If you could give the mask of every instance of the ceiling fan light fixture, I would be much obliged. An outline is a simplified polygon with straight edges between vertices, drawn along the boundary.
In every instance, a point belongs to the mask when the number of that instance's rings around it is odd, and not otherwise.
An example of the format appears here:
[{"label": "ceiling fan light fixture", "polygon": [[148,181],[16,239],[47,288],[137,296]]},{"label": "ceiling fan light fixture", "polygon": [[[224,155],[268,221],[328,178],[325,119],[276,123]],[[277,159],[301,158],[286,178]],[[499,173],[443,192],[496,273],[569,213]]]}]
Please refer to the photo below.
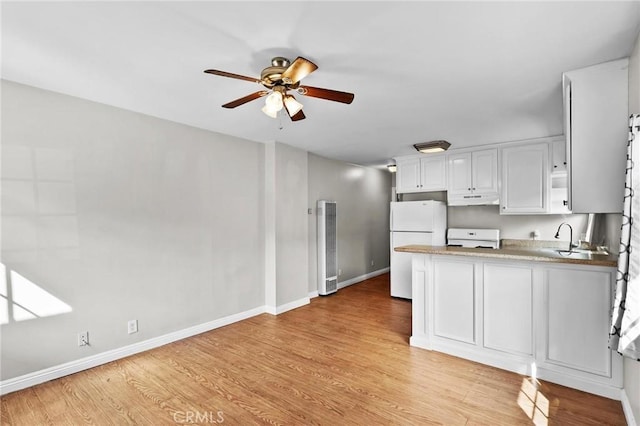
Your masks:
[{"label": "ceiling fan light fixture", "polygon": [[306,116],[302,110],[303,106],[293,96],[288,94],[289,91],[296,91],[302,95],[346,104],[350,104],[354,98],[354,94],[335,90],[308,86],[301,86],[300,81],[318,68],[316,64],[304,58],[299,56],[292,62],[286,58],[278,56],[273,58],[270,66],[263,69],[259,79],[216,69],[206,69],[204,73],[262,84],[267,90],[261,90],[248,95],[223,104],[223,108],[232,109],[262,97],[266,97],[262,111],[267,115],[274,118],[278,118],[278,112],[285,108],[288,116],[294,122],[304,120]]},{"label": "ceiling fan light fixture", "polygon": [[303,104],[302,104],[295,99],[292,95],[285,95],[284,99],[284,103],[288,112],[292,116],[296,115],[296,114],[302,110],[303,106]]},{"label": "ceiling fan light fixture", "polygon": [[279,111],[279,110],[272,109],[265,105],[261,110],[264,113],[270,117],[275,119],[276,118]]},{"label": "ceiling fan light fixture", "polygon": [[283,107],[283,98],[282,94],[278,91],[275,91],[266,97],[265,103],[266,104],[264,105],[273,110],[280,111]]},{"label": "ceiling fan light fixture", "polygon": [[274,92],[267,96],[265,100],[265,106],[261,109],[265,114],[272,118],[277,118],[278,113],[283,107],[283,98],[282,94],[278,91],[274,91]]},{"label": "ceiling fan light fixture", "polygon": [[446,151],[451,145],[450,143],[444,140],[437,140],[433,141],[415,144],[413,145],[416,150],[422,153],[436,153]]}]

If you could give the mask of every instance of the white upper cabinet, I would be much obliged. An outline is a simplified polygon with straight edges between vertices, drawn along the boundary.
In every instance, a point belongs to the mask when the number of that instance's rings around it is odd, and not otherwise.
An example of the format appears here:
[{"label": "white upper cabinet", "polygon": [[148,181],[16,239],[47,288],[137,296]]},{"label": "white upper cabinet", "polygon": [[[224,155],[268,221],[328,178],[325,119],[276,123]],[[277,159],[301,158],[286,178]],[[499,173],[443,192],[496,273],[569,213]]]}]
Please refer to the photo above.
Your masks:
[{"label": "white upper cabinet", "polygon": [[420,172],[420,158],[410,158],[406,159],[396,159],[396,193],[420,192],[421,173]]},{"label": "white upper cabinet", "polygon": [[551,144],[551,154],[552,164],[551,173],[565,173],[567,169],[566,152],[566,143],[564,139],[555,139]]},{"label": "white upper cabinet", "polygon": [[569,208],[575,213],[620,213],[622,209],[628,126],[628,58],[627,58],[563,73],[564,106],[569,186]]},{"label": "white upper cabinet", "polygon": [[496,204],[498,200],[498,159],[497,148],[453,154],[448,155],[448,200],[450,205]]},{"label": "white upper cabinet", "polygon": [[436,156],[431,156],[421,159],[421,183],[423,191],[441,191],[447,189],[446,178],[446,155],[438,155]]},{"label": "white upper cabinet", "polygon": [[502,214],[526,214],[547,213],[549,206],[549,143],[538,143],[505,147],[501,149],[502,169],[502,183],[500,201]]},{"label": "white upper cabinet", "polygon": [[448,190],[449,194],[465,194],[470,193],[472,189],[471,164],[471,160],[472,152],[465,152],[467,153],[453,154],[449,154],[448,165],[449,176],[448,181]]},{"label": "white upper cabinet", "polygon": [[486,150],[476,151],[472,153],[472,182],[473,186],[472,190],[476,193],[498,193],[497,149]]},{"label": "white upper cabinet", "polygon": [[446,159],[445,155],[430,155],[425,157],[418,157],[400,158],[396,159],[397,170],[396,175],[396,193],[404,193],[434,191],[441,191],[446,190]]},{"label": "white upper cabinet", "polygon": [[568,199],[569,195],[568,185],[566,140],[563,136],[562,138],[552,140],[550,143],[551,159],[549,213],[554,214],[570,214]]}]

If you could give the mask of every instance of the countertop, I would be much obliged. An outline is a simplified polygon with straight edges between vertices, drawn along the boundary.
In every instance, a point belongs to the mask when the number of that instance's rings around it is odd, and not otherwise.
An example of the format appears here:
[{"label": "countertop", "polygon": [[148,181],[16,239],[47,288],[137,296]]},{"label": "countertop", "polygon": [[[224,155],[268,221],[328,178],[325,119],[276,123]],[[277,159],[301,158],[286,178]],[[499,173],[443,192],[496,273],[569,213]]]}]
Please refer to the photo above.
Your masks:
[{"label": "countertop", "polygon": [[393,249],[398,252],[403,252],[427,254],[461,256],[478,257],[527,261],[562,263],[579,264],[596,266],[617,267],[617,262],[618,256],[611,254],[596,254],[586,253],[574,254],[570,257],[564,254],[559,253],[556,247],[545,247],[521,245],[502,245],[500,249],[478,248],[470,248],[441,246],[419,245],[411,245],[396,247]]}]

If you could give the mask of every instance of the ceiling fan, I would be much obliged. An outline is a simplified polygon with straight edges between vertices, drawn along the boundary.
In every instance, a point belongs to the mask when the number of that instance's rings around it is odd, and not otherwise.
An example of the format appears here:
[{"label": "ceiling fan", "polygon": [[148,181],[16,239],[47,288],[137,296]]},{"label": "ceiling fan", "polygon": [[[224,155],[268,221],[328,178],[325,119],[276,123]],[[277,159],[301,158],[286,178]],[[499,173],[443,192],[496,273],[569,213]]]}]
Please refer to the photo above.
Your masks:
[{"label": "ceiling fan", "polygon": [[345,92],[308,86],[300,85],[300,80],[307,76],[318,68],[316,64],[302,57],[298,57],[292,62],[283,57],[273,57],[270,66],[262,70],[260,79],[245,76],[218,70],[210,69],[203,71],[206,73],[259,83],[269,90],[261,90],[222,105],[225,108],[234,108],[256,99],[266,96],[265,106],[261,109],[265,114],[273,118],[277,117],[278,112],[284,108],[292,121],[298,121],[306,118],[302,110],[302,106],[289,91],[294,91],[302,95],[349,104],[354,100],[354,94]]}]

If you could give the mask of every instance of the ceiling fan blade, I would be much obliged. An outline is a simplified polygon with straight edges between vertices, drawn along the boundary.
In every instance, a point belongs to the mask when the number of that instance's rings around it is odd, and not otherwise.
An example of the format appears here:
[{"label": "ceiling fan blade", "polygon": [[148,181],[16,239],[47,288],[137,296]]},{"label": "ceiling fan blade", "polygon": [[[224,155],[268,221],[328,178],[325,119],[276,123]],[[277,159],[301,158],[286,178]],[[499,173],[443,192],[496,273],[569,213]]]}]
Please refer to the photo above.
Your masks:
[{"label": "ceiling fan blade", "polygon": [[297,57],[282,74],[281,78],[285,83],[289,84],[293,84],[299,81],[314,71],[318,68],[314,63],[302,57]]},{"label": "ceiling fan blade", "polygon": [[269,94],[269,91],[263,91],[259,91],[246,96],[235,100],[221,106],[223,107],[231,109],[239,106],[251,101],[267,95]]},{"label": "ceiling fan blade", "polygon": [[297,90],[300,94],[312,97],[318,98],[349,104],[353,101],[355,94],[328,89],[306,86],[300,86]]},{"label": "ceiling fan blade", "polygon": [[295,121],[299,121],[305,119],[306,117],[302,110],[301,110],[293,116],[290,116],[291,120],[295,122]]},{"label": "ceiling fan blade", "polygon": [[210,69],[203,71],[206,73],[212,74],[220,76],[233,78],[252,82],[260,83],[260,80],[255,78],[245,76],[228,72],[211,69]]}]

